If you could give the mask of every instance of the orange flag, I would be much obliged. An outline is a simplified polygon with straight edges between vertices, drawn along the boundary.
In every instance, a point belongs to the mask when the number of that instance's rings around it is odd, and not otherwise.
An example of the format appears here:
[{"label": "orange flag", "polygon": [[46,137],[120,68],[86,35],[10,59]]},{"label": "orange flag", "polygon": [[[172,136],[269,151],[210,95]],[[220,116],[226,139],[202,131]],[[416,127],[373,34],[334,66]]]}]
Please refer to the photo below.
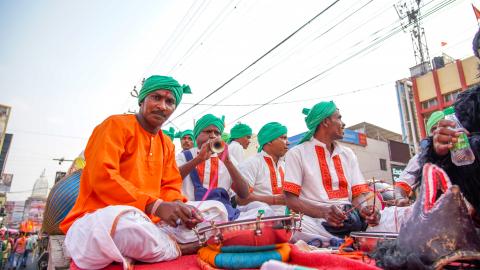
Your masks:
[{"label": "orange flag", "polygon": [[480,10],[478,10],[472,3],[472,7],[477,20],[477,23],[480,19]]}]

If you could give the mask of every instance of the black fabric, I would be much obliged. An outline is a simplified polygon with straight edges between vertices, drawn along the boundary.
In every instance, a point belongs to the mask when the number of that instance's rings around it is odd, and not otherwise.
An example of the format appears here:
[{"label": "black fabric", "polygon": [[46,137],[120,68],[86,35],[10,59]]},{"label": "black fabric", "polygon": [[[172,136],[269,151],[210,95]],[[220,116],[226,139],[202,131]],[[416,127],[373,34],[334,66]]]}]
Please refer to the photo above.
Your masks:
[{"label": "black fabric", "polygon": [[[326,222],[322,222],[322,224],[327,231],[333,235],[339,237],[343,238],[344,236],[348,236],[351,232],[356,231],[365,231],[368,225],[360,215],[357,209],[356,209],[349,212],[348,215],[347,220],[344,221],[344,225],[341,227],[335,227],[330,225]],[[344,205],[344,211],[348,211],[353,207],[350,205]]]}]

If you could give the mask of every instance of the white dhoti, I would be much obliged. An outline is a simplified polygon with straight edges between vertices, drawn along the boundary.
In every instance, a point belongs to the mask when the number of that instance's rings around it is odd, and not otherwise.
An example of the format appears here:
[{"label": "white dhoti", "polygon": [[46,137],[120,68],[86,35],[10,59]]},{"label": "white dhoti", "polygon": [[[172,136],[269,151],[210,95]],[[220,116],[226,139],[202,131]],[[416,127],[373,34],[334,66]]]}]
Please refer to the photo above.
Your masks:
[{"label": "white dhoti", "polygon": [[393,206],[384,208],[381,212],[381,218],[378,226],[372,227],[369,226],[366,231],[371,232],[398,232],[401,226],[410,216],[412,212],[413,205],[405,207],[399,207]]},{"label": "white dhoti", "polygon": [[268,217],[275,216],[275,212],[272,208],[272,207],[267,204],[263,202],[258,201],[254,201],[245,205],[237,206],[237,210],[238,208],[240,210],[240,214],[237,220],[255,219],[258,215],[258,210],[263,210],[264,212],[263,217]]},{"label": "white dhoti", "polygon": [[[145,213],[134,207],[118,205],[106,207],[85,215],[74,222],[68,231],[65,240],[65,245],[75,264],[82,269],[101,269],[114,262],[123,263],[125,269],[128,265],[129,259],[150,263],[171,260],[180,256],[181,252],[176,242],[177,238],[196,241],[195,234],[183,226],[173,228],[160,223],[155,225]],[[204,201],[199,210],[206,210],[203,214],[205,220],[227,221],[227,216],[225,208],[221,203],[214,201]],[[198,205],[199,202],[187,202],[191,205]],[[206,226],[211,224],[205,221]]]},{"label": "white dhoti", "polygon": [[324,246],[328,246],[331,238],[336,237],[331,234],[323,227],[322,222],[324,222],[327,220],[320,218],[313,218],[307,215],[303,215],[301,226],[301,231],[296,231],[291,238],[290,242],[294,243],[300,240],[307,242],[318,239],[321,240]]}]

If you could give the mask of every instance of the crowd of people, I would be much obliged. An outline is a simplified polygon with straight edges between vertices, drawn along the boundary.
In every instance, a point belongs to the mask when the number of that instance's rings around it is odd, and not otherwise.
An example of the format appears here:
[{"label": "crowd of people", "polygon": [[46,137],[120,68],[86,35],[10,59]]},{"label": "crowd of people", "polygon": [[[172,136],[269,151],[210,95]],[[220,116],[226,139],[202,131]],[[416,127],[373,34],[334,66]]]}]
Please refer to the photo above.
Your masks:
[{"label": "crowd of people", "polygon": [[31,257],[32,263],[36,255],[37,247],[38,235],[34,233],[27,233],[23,232],[17,233],[9,233],[5,230],[1,230],[1,241],[0,243],[2,254],[0,258],[0,269],[5,270],[17,269],[26,268],[28,260]]}]

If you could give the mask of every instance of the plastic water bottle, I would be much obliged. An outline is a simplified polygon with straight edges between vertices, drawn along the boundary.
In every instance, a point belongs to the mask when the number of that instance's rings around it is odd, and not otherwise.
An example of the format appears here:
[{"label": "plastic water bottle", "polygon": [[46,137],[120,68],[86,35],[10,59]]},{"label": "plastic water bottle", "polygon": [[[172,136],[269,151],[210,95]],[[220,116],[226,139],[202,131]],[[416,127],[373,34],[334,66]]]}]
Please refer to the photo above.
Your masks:
[{"label": "plastic water bottle", "polygon": [[[452,162],[457,166],[462,166],[472,164],[475,160],[475,156],[471,148],[466,134],[464,132],[460,134],[457,142],[453,146],[453,147],[450,151]],[[445,115],[445,119],[453,121],[456,125],[455,130],[461,131],[463,127],[456,117],[455,112],[453,107],[449,107],[444,110]]]}]

